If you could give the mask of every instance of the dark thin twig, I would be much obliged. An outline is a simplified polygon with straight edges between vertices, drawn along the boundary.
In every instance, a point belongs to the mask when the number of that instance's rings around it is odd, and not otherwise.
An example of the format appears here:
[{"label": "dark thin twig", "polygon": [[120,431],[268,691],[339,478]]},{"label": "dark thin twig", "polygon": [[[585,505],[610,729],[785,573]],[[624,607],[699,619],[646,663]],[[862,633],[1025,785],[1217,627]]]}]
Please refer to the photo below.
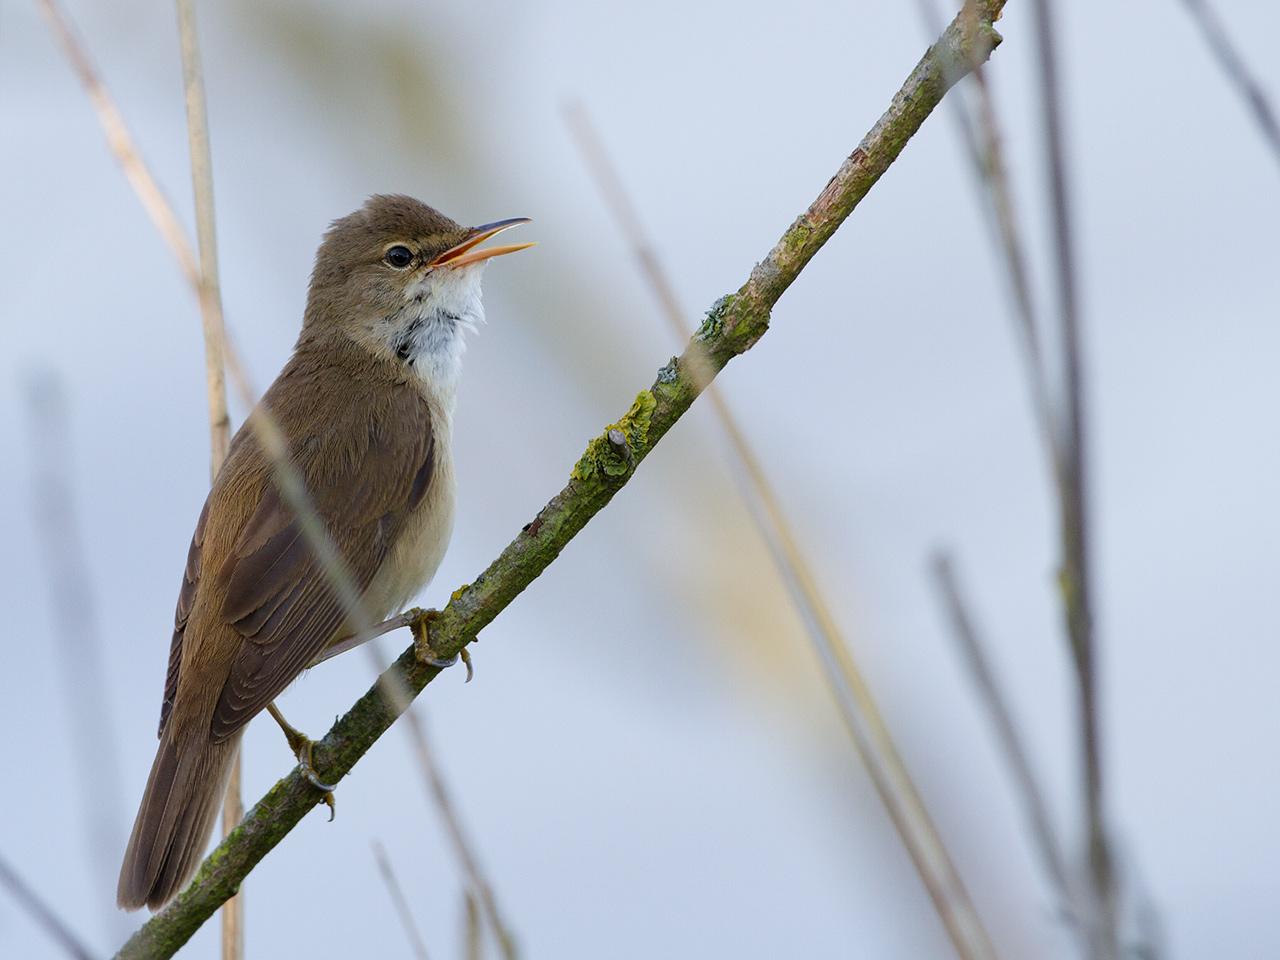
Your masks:
[{"label": "dark thin twig", "polygon": [[483,932],[479,907],[474,893],[467,888],[463,893],[464,947],[464,960],[481,960],[483,952]]},{"label": "dark thin twig", "polygon": [[61,661],[60,673],[72,732],[72,754],[80,785],[79,794],[96,885],[103,893],[104,931],[113,937],[126,934],[128,927],[106,892],[114,888],[124,821],[115,723],[104,677],[104,648],[81,527],[71,481],[77,475],[72,449],[66,394],[62,381],[52,372],[33,377],[27,385],[30,459],[34,467],[32,516],[46,569],[50,613]]},{"label": "dark thin twig", "polygon": [[[985,199],[982,208],[995,234],[1007,275],[1018,341],[1022,349],[1036,424],[1054,472],[1055,483],[1062,483],[1061,445],[1050,383],[1043,353],[1026,249],[1020,232],[994,99],[983,63],[970,64],[977,106],[972,108],[964,95],[947,98],[966,152]],[[918,0],[917,7],[930,34],[937,33],[938,15],[931,0]],[[968,0],[962,15],[977,16],[974,3]]]},{"label": "dark thin twig", "polygon": [[46,932],[68,955],[79,960],[92,960],[93,956],[66,924],[24,881],[2,856],[0,856],[0,884],[7,888],[14,899]]},{"label": "dark thin twig", "polygon": [[1181,0],[1188,10],[1221,68],[1246,104],[1276,160],[1280,163],[1280,120],[1266,93],[1229,37],[1218,15],[1206,0]]},{"label": "dark thin twig", "polygon": [[932,565],[936,588],[982,703],[986,706],[998,740],[1016,782],[1030,829],[1045,872],[1056,889],[1056,894],[1068,916],[1074,915],[1073,899],[1065,860],[1044,793],[1032,768],[1030,756],[1013,716],[1009,701],[996,678],[959,587],[950,557],[940,553],[934,557]]},{"label": "dark thin twig", "polygon": [[[983,206],[1003,259],[1020,343],[1037,426],[1052,468],[1054,484],[1060,498],[1063,494],[1062,440],[1040,339],[1026,251],[1020,233],[994,100],[983,63],[972,65],[974,105],[964,96],[948,98],[984,201]],[[1065,865],[1063,849],[1044,797],[1031,768],[1030,757],[1014,723],[1007,699],[999,688],[962,601],[949,558],[940,554],[933,560],[938,589],[982,701],[986,704],[1005,760],[1018,787],[1033,840],[1047,878],[1069,921],[1080,920]],[[927,28],[937,20],[931,0],[919,0],[918,5]]]},{"label": "dark thin twig", "polygon": [[415,957],[419,960],[428,960],[428,952],[414,919],[412,911],[400,885],[385,849],[379,841],[373,841],[372,848],[380,874],[387,888],[400,921]]},{"label": "dark thin twig", "polygon": [[472,843],[467,836],[444,779],[435,761],[424,726],[417,712],[410,708],[403,713],[403,718],[421,768],[429,795],[433,800],[445,824],[455,855],[463,867],[467,888],[474,893],[485,919],[496,937],[500,951],[505,960],[515,960],[517,950],[514,937],[502,917],[490,884],[481,869]]},{"label": "dark thin twig", "polygon": [[1113,877],[1114,869],[1105,816],[1103,772],[1088,536],[1090,525],[1087,492],[1087,441],[1085,425],[1082,348],[1073,235],[1057,57],[1056,34],[1050,0],[1033,0],[1040,78],[1041,103],[1055,253],[1058,309],[1064,369],[1063,476],[1060,504],[1062,550],[1061,589],[1077,677],[1089,869],[1099,918],[1091,938],[1094,955],[1102,960],[1113,960],[1118,954],[1118,916]]},{"label": "dark thin twig", "polygon": [[[868,684],[788,520],[779,497],[723,393],[708,379],[703,388],[729,445],[729,466],[734,469],[749,513],[772,557],[779,577],[790,596],[818,658],[846,729],[956,950],[961,958],[994,957],[994,948],[974,904],[894,742]],[[684,311],[654,245],[648,240],[629,194],[585,110],[579,103],[566,110],[566,119],[589,169],[628,242],[676,337],[688,338]],[[704,374],[701,363],[694,369]]]}]

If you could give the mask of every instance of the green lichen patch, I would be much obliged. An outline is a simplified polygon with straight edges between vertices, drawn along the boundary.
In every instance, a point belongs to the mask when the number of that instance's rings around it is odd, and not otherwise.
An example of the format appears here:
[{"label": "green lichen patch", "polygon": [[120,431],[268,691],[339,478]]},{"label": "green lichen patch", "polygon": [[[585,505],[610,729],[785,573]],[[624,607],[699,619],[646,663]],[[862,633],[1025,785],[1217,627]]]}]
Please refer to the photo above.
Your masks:
[{"label": "green lichen patch", "polygon": [[722,328],[724,318],[737,295],[731,294],[723,296],[716,301],[706,315],[702,323],[694,335],[695,339],[704,342],[718,336]]},{"label": "green lichen patch", "polygon": [[[628,412],[618,421],[605,427],[601,434],[589,442],[586,450],[573,469],[572,478],[583,481],[599,477],[620,477],[629,473],[638,456],[648,448],[649,427],[657,402],[652,392],[643,390],[636,398]],[[609,435],[612,430],[618,430],[626,440],[626,445],[621,448],[610,442]]]}]

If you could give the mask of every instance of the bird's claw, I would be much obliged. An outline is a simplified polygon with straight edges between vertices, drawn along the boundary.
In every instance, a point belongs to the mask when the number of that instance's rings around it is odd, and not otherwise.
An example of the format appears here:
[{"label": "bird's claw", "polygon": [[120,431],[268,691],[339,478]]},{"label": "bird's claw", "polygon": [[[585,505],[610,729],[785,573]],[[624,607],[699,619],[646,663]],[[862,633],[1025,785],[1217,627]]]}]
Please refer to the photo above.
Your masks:
[{"label": "bird's claw", "polygon": [[471,655],[465,646],[459,653],[447,658],[437,657],[430,644],[429,625],[440,616],[440,611],[430,609],[409,611],[412,616],[410,625],[415,641],[415,655],[420,662],[441,669],[445,669],[454,665],[461,659],[466,667],[466,682],[470,682],[475,674]]},{"label": "bird's claw", "polygon": [[312,754],[314,743],[308,738],[299,734],[303,742],[296,754],[299,764],[299,772],[306,781],[323,794],[321,801],[330,808],[329,822],[333,821],[336,816],[336,802],[334,794],[337,784],[329,784],[322,781],[314,768]]},{"label": "bird's claw", "polygon": [[336,788],[336,784],[328,784],[321,780],[313,765],[313,755],[314,743],[311,739],[288,723],[272,702],[268,707],[268,711],[280,727],[285,736],[290,749],[298,762],[298,769],[302,778],[323,794],[320,800],[330,808],[330,822],[336,815],[336,804],[333,792]]},{"label": "bird's claw", "polygon": [[310,760],[301,760],[299,764],[300,773],[308,782],[318,790],[331,794],[336,788],[337,784],[329,784],[322,781],[312,766]]}]

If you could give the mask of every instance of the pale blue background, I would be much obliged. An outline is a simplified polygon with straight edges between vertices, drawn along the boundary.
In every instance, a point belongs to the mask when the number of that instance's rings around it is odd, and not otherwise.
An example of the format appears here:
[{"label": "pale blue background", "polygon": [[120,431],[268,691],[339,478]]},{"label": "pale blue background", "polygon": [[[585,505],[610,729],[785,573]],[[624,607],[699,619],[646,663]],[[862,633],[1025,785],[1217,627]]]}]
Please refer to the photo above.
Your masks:
[{"label": "pale blue background", "polygon": [[[466,222],[529,215],[538,249],[494,264],[486,281],[490,324],[469,352],[455,430],[461,499],[454,545],[424,602],[438,604],[482,567],[562,484],[586,440],[621,412],[676,348],[567,134],[560,107],[581,97],[614,153],[691,316],[736,287],[877,118],[926,45],[914,3],[351,3],[201,4],[227,320],[261,388],[282,364],[296,333],[313,252],[323,227],[376,191],[410,191]],[[837,719],[818,668],[722,462],[714,421],[697,409],[553,567],[482,636],[473,685],[448,675],[418,703],[502,904],[529,957],[946,957],[947,939]],[[1161,913],[1174,957],[1278,954],[1277,552],[1280,169],[1177,1],[1060,7],[1087,340],[1107,756],[1116,826]],[[925,577],[928,552],[954,546],[1062,822],[1073,838],[1077,805],[1068,676],[1053,589],[1054,511],[1030,419],[1002,281],[951,117],[939,113],[777,307],[773,332],[721,379],[778,486],[910,766],[1004,958],[1071,955],[1032,856],[1007,779]],[[3,609],[1,851],[98,951],[109,952],[139,917],[114,918],[112,875],[150,760],[179,569],[208,478],[199,317],[177,271],[105,149],[94,115],[32,3],[0,6],[0,383],[0,603]],[[458,955],[461,881],[402,734],[393,730],[339,789],[337,822],[313,813],[247,881],[249,957],[410,956],[369,849],[385,842],[434,957]],[[32,460],[22,381],[50,369],[69,391],[75,504],[82,519],[111,711],[88,731],[72,726],[32,509]],[[160,179],[192,222],[175,19],[169,3],[71,1],[69,7]],[[1041,289],[1048,289],[1031,26],[1026,3],[1012,0],[991,70]],[[370,683],[368,661],[359,653],[312,672],[282,700],[292,721],[318,736]],[[120,795],[94,798],[116,818],[113,848],[94,859],[71,742],[80,735],[116,751]],[[1274,96],[1280,97],[1280,7],[1219,0],[1229,30]],[[246,738],[249,802],[291,766],[276,730],[261,720]],[[0,955],[56,955],[26,916],[0,896]],[[185,955],[216,956],[212,922]]]}]

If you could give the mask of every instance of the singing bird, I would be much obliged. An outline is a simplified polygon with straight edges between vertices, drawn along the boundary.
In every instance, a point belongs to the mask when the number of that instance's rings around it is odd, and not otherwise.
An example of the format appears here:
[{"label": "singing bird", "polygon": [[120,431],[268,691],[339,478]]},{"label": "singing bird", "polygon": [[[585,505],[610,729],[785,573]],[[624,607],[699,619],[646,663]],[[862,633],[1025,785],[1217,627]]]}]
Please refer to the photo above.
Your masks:
[{"label": "singing bird", "polygon": [[[401,608],[436,573],[452,533],[455,498],[450,429],[466,334],[482,321],[481,274],[486,260],[532,246],[528,243],[481,248],[483,241],[527,219],[518,218],[467,228],[407,195],[379,195],[329,228],[316,255],[300,337],[289,360],[258,405],[282,433],[292,466],[360,593],[362,613],[380,620]],[[254,432],[251,418],[235,437],[196,524],[180,589],[159,723],[159,745],[123,861],[116,895],[122,908],[160,907],[186,883],[203,856],[244,726],[329,647],[355,629],[341,594],[314,555],[300,517],[280,488],[278,470]]]}]

